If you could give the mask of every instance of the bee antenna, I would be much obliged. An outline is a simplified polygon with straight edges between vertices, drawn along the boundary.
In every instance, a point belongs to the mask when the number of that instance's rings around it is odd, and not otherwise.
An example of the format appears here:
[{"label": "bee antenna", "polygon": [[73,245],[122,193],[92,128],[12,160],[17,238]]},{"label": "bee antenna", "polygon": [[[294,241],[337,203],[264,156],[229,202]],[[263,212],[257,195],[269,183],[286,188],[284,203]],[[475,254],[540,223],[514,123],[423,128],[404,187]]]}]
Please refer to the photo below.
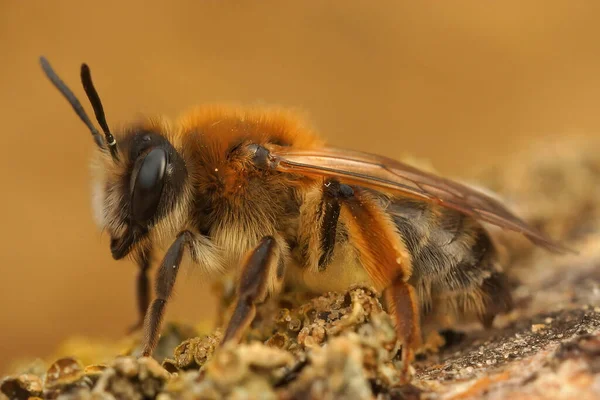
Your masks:
[{"label": "bee antenna", "polygon": [[81,80],[85,91],[95,113],[96,119],[103,131],[112,156],[114,159],[118,159],[116,141],[109,129],[106,119],[102,103],[93,83],[90,69],[87,64],[83,63],[81,66]]},{"label": "bee antenna", "polygon": [[104,142],[100,133],[92,123],[80,102],[69,88],[60,78],[52,68],[46,57],[40,57],[40,63],[43,70],[47,77],[68,101],[77,115],[88,128],[92,134],[95,142],[100,148],[104,148]]}]

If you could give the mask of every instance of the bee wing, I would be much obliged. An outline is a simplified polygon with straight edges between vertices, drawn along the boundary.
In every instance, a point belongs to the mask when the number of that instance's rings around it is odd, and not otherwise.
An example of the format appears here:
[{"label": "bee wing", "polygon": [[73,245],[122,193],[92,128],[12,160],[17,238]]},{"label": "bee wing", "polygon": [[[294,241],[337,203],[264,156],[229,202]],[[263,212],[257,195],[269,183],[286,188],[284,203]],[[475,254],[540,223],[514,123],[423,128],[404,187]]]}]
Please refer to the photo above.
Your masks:
[{"label": "bee wing", "polygon": [[507,229],[521,233],[534,243],[555,252],[574,252],[555,242],[530,226],[510,211],[498,201],[474,189],[459,183],[421,170],[401,162],[382,156],[336,148],[324,148],[312,150],[291,150],[283,148],[271,152],[272,159],[278,171],[315,177],[319,176],[337,178],[343,182],[383,191],[395,192],[399,195],[411,197],[456,210],[479,220]]}]

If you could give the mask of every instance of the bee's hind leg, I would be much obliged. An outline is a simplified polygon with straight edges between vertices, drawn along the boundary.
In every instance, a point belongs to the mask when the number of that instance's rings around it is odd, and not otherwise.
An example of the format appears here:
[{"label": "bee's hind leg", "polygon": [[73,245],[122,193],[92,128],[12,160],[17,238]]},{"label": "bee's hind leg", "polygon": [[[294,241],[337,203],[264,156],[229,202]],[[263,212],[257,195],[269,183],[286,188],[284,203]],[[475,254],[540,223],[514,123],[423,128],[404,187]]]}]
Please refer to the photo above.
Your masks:
[{"label": "bee's hind leg", "polygon": [[224,334],[223,343],[232,340],[239,342],[243,334],[254,318],[256,313],[256,305],[264,302],[268,294],[280,288],[285,274],[285,260],[282,254],[283,246],[272,236],[266,236],[260,242],[246,257],[243,264],[237,291],[237,299],[234,310]]},{"label": "bee's hind leg", "polygon": [[482,297],[484,311],[478,316],[485,329],[491,329],[495,318],[497,315],[507,313],[514,309],[514,304],[507,275],[500,272],[494,272],[491,276],[485,279],[482,284],[480,290]]},{"label": "bee's hind leg", "polygon": [[384,298],[388,311],[392,316],[395,322],[398,339],[402,345],[402,358],[403,366],[402,373],[404,378],[407,379],[409,374],[409,367],[414,358],[415,351],[419,346],[421,342],[420,319],[420,314],[417,297],[413,287],[399,277],[384,291]]}]

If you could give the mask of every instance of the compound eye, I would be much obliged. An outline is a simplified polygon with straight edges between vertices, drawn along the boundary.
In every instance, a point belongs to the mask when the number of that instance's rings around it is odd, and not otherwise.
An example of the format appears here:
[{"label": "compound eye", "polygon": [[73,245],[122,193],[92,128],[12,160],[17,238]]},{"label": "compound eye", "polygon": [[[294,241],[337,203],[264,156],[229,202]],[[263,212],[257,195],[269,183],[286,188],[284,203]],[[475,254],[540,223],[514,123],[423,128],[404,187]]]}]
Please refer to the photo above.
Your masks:
[{"label": "compound eye", "polygon": [[161,148],[155,148],[146,155],[140,167],[134,183],[132,195],[132,216],[135,221],[144,226],[154,217],[161,197],[167,164],[167,155],[165,150]]}]

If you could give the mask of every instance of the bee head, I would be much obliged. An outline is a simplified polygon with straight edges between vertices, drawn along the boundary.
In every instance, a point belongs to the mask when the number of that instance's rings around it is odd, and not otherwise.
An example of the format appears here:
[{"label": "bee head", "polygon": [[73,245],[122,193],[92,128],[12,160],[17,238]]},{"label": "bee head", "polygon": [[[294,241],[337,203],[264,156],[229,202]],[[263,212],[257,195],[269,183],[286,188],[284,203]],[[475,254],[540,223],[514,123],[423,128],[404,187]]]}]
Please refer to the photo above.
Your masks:
[{"label": "bee head", "polygon": [[110,248],[114,259],[120,259],[131,253],[135,248],[149,242],[153,233],[159,236],[178,230],[183,222],[181,217],[186,214],[185,207],[189,194],[185,184],[188,176],[184,160],[169,138],[169,127],[165,124],[151,122],[133,127],[117,135],[113,135],[108,126],[101,101],[92,81],[89,67],[85,63],[81,67],[81,80],[104,135],[101,135],[92,123],[77,98],[52,69],[47,60],[42,57],[40,61],[45,74],[69,102],[79,117],[88,127],[99,150],[92,164],[94,174],[93,189],[93,207],[98,225],[109,233],[111,240]]}]

